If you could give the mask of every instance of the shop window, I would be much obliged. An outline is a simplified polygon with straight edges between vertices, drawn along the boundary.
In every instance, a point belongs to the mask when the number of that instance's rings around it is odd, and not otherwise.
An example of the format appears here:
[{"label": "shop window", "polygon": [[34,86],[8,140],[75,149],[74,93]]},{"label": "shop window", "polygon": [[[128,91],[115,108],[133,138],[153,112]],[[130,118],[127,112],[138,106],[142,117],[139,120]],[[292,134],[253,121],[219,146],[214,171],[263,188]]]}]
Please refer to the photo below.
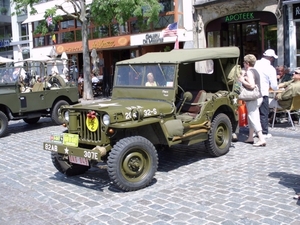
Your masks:
[{"label": "shop window", "polygon": [[20,24],[20,41],[25,40],[29,40],[28,29],[28,24]]},{"label": "shop window", "polygon": [[77,30],[75,31],[76,35],[76,41],[82,41],[82,35],[81,30]]},{"label": "shop window", "polygon": [[75,20],[69,20],[65,21],[62,21],[61,24],[61,28],[64,29],[71,28],[75,28]]},{"label": "shop window", "polygon": [[207,44],[208,46],[206,47],[220,47],[220,32],[218,31],[211,31],[213,32],[208,32],[207,35]]},{"label": "shop window", "polygon": [[162,29],[166,28],[169,24],[174,23],[174,15],[167,15],[165,16],[160,16],[158,22],[157,21],[154,25],[154,29]]},{"label": "shop window", "polygon": [[160,0],[159,3],[161,7],[161,13],[165,12],[174,11],[174,6],[173,2],[175,1],[171,0]]},{"label": "shop window", "polygon": [[297,65],[295,66],[300,67],[300,22],[296,22],[295,24],[296,32],[296,49],[297,49],[296,53],[297,61]]},{"label": "shop window", "polygon": [[61,34],[62,36],[62,43],[64,43],[73,42],[74,40],[74,32],[65,32]]},{"label": "shop window", "polygon": [[43,36],[39,37],[34,38],[34,46],[37,47],[41,46],[45,46],[45,37]]},{"label": "shop window", "polygon": [[130,23],[131,30],[131,33],[139,33],[139,27],[136,20],[132,21]]}]

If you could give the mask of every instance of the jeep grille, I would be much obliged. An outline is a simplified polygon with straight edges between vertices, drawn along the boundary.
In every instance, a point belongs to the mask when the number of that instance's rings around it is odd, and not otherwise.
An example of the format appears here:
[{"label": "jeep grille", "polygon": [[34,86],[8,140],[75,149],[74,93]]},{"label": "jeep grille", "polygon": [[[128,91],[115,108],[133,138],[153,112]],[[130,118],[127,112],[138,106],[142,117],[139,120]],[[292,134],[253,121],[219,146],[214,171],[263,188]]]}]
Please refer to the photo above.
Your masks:
[{"label": "jeep grille", "polygon": [[79,137],[81,141],[90,143],[97,142],[101,141],[101,122],[100,115],[97,115],[98,121],[99,121],[99,125],[98,129],[94,132],[90,131],[87,127],[86,122],[88,112],[86,111],[82,111],[79,117],[77,117],[79,121],[78,122]]}]

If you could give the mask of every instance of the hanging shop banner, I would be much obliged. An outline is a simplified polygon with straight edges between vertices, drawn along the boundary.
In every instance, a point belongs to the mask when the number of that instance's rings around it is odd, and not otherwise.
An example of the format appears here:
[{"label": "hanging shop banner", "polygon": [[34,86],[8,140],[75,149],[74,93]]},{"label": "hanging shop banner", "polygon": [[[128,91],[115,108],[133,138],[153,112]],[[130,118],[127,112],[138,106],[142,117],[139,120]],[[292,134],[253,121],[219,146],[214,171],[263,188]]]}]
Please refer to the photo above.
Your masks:
[{"label": "hanging shop banner", "polygon": [[[130,36],[124,36],[120,37],[114,37],[98,39],[93,40],[89,40],[89,52],[93,49],[99,50],[102,49],[102,50],[107,49],[112,49],[117,47],[128,46],[130,45]],[[70,53],[80,53],[83,51],[82,42],[80,41],[81,42],[76,42],[70,43],[60,44],[56,46],[56,50],[59,55],[63,52]]]}]

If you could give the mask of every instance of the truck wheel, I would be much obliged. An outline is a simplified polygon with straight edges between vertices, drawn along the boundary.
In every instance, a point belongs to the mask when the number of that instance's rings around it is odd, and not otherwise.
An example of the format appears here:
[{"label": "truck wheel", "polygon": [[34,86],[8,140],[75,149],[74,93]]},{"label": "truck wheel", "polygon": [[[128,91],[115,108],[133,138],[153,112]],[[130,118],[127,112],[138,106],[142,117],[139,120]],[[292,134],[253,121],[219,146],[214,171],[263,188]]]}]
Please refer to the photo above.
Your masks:
[{"label": "truck wheel", "polygon": [[227,115],[221,113],[215,117],[211,125],[211,128],[208,134],[208,140],[205,141],[205,146],[209,153],[213,156],[220,156],[226,154],[229,150],[230,145],[231,147],[232,131],[232,127],[231,122]]},{"label": "truck wheel", "polygon": [[64,160],[62,155],[55,152],[51,152],[51,156],[52,162],[55,168],[60,172],[68,176],[73,176],[83,174],[91,167],[75,164],[70,164],[68,160]]},{"label": "truck wheel", "polygon": [[51,118],[55,124],[56,123],[57,125],[61,125],[63,122],[62,118],[60,116],[60,107],[64,105],[69,105],[69,103],[68,102],[64,100],[59,100],[61,101],[56,102],[53,108],[52,107]]},{"label": "truck wheel", "polygon": [[8,119],[6,115],[1,111],[0,112],[0,137],[2,137],[6,135],[8,127]]},{"label": "truck wheel", "polygon": [[157,152],[155,148],[152,143],[145,138],[140,136],[133,136],[131,137],[123,138],[115,144],[111,151],[109,155],[107,164],[108,166],[108,173],[111,179],[121,190],[128,191],[134,191],[145,187],[149,185],[154,176],[158,166],[158,159]]},{"label": "truck wheel", "polygon": [[24,118],[23,121],[28,124],[35,124],[39,121],[40,117],[35,117],[37,118],[33,118],[27,119],[29,118]]}]

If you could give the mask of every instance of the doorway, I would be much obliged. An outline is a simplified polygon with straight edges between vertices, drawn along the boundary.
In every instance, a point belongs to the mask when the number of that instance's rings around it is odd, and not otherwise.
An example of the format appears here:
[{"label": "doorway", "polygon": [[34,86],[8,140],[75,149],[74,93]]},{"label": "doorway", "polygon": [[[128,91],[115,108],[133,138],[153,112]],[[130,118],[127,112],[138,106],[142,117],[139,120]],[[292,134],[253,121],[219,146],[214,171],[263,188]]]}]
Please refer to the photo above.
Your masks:
[{"label": "doorway", "polygon": [[208,23],[206,27],[206,33],[207,47],[212,47],[235,46],[239,47],[241,56],[240,60],[241,66],[243,56],[247,54],[251,54],[256,55],[257,59],[261,58],[263,52],[267,49],[271,48],[277,51],[277,22],[276,18],[274,14],[270,12],[255,11],[253,12],[246,12],[233,14],[213,20]]},{"label": "doorway", "polygon": [[220,46],[236,46],[240,48],[240,52],[242,56],[246,55],[247,54],[252,54],[256,56],[257,58],[260,57],[261,53],[261,46],[259,28],[259,22],[257,21],[252,21],[250,22],[243,23],[239,23],[223,24],[222,27],[226,29],[222,29],[221,35],[222,45]]}]

